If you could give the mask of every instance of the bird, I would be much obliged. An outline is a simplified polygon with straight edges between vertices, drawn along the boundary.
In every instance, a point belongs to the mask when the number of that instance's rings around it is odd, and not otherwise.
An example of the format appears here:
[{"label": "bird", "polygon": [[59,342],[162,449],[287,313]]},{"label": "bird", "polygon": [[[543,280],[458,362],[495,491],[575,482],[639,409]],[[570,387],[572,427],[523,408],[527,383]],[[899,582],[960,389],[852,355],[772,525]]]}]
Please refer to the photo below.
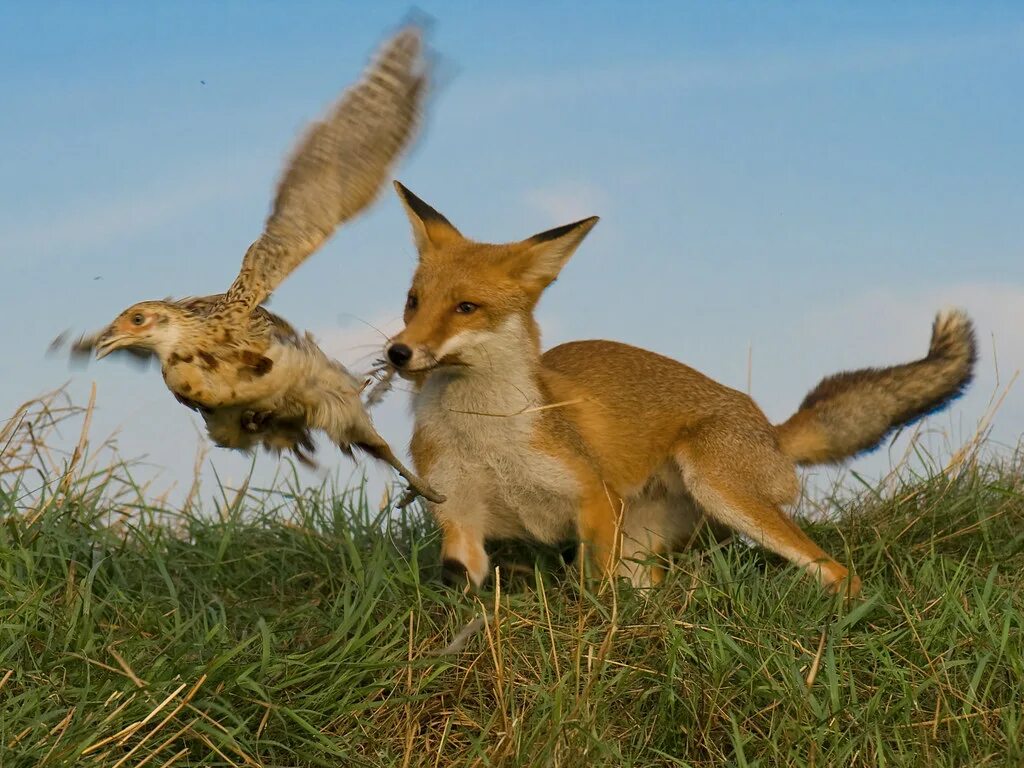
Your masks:
[{"label": "bird", "polygon": [[[165,384],[179,402],[202,415],[210,438],[218,446],[250,452],[260,446],[272,452],[290,451],[303,463],[312,464],[313,434],[320,430],[348,456],[354,447],[392,466],[410,486],[404,504],[419,495],[440,504],[445,499],[403,464],[374,427],[360,397],[366,385],[320,348],[311,334],[297,332],[290,323],[262,306],[286,277],[323,244],[340,224],[355,217],[374,201],[389,178],[391,168],[416,135],[425,108],[430,74],[422,24],[408,23],[385,41],[358,81],[337,98],[324,119],[313,123],[298,143],[279,182],[271,212],[259,237],[247,248],[239,274],[224,294],[139,302],[122,311],[105,329],[70,343],[72,357],[126,353],[142,361],[158,360]],[[68,335],[62,334],[51,347],[62,347]]]}]

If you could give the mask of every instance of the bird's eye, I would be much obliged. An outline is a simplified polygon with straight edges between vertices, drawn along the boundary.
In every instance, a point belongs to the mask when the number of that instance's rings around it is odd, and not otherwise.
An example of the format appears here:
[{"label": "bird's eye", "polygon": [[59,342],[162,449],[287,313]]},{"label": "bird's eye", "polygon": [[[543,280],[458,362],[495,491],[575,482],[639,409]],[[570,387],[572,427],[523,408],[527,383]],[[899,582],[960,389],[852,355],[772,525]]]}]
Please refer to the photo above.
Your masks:
[{"label": "bird's eye", "polygon": [[132,316],[131,321],[134,325],[139,326],[143,325],[145,322],[145,316],[141,313],[136,313]]},{"label": "bird's eye", "polygon": [[409,293],[407,299],[406,305],[406,309],[411,310],[415,310],[418,306],[418,297],[413,293]]},{"label": "bird's eye", "polygon": [[470,302],[460,302],[456,307],[456,312],[462,314],[470,314],[478,309],[478,305],[474,303]]}]

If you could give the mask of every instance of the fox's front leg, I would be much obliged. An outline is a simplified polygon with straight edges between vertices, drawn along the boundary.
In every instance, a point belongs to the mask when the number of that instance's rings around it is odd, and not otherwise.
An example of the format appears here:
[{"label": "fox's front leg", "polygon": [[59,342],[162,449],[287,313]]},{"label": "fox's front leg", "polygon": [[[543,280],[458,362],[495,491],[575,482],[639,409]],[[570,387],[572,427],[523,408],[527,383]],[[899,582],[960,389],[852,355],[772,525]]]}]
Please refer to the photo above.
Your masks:
[{"label": "fox's front leg", "polygon": [[441,516],[438,521],[442,532],[441,556],[444,581],[452,586],[478,589],[482,587],[490,573],[489,559],[485,547],[484,528],[467,521]]},{"label": "fox's front leg", "polygon": [[588,563],[594,567],[591,575],[610,579],[616,575],[621,553],[622,531],[622,522],[624,506],[621,498],[601,484],[597,484],[584,492],[580,499],[577,524],[580,540],[584,549],[584,557],[580,563],[581,569],[585,569]]},{"label": "fox's front leg", "polygon": [[485,547],[487,525],[486,488],[480,484],[479,469],[462,466],[455,457],[447,455],[442,444],[428,436],[425,430],[416,428],[413,433],[410,449],[417,472],[433,487],[441,490],[443,503],[428,503],[426,507],[442,531],[441,555],[444,581],[457,586],[469,586],[474,589],[482,587],[490,572],[490,563]]}]

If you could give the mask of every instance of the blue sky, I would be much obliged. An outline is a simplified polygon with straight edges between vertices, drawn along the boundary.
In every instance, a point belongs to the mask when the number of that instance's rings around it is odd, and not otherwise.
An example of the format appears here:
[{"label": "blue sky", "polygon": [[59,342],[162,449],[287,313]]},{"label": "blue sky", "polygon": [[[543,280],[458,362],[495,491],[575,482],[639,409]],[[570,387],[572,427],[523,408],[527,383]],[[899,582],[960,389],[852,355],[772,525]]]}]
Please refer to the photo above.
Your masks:
[{"label": "blue sky", "polygon": [[[602,336],[643,345],[683,360],[731,386],[746,390],[750,352],[752,393],[772,419],[783,420],[821,375],[840,369],[908,360],[924,353],[933,312],[946,304],[964,305],[977,320],[984,353],[969,396],[927,425],[957,438],[971,433],[996,388],[1024,363],[1024,6],[1018,3],[471,3],[422,2],[432,17],[442,79],[424,137],[397,176],[473,238],[511,240],[592,213],[603,218],[539,308],[547,343]],[[108,360],[79,371],[42,354],[57,331],[95,329],[135,300],[224,290],[263,223],[277,176],[297,133],[355,77],[370,52],[409,9],[402,3],[39,3],[5,3],[0,33],[2,175],[0,221],[8,363],[0,380],[0,413],[68,379],[81,402],[94,380],[99,390],[94,437],[118,430],[122,454],[146,457],[166,485],[191,477],[199,422],[167,394],[157,374]],[[355,368],[371,359],[380,338],[367,324],[395,331],[415,258],[405,218],[390,193],[369,214],[343,230],[280,289],[270,305]],[[1024,430],[1024,395],[1012,389],[996,419],[995,438],[1013,445]],[[381,431],[401,447],[410,433],[405,394],[398,392],[376,415]],[[238,480],[250,462],[218,450],[211,455],[223,479]],[[885,450],[852,465],[870,476],[883,472],[890,459]],[[360,469],[325,449],[326,470],[346,476]],[[256,474],[267,477],[276,462],[261,456]]]}]

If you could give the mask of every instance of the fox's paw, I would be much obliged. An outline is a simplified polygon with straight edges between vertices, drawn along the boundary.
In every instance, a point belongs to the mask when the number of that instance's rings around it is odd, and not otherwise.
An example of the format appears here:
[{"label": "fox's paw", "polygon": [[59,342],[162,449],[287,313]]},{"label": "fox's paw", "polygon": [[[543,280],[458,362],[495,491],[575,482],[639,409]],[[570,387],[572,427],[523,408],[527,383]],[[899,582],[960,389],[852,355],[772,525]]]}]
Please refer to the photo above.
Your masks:
[{"label": "fox's paw", "polygon": [[860,595],[862,587],[862,583],[860,578],[854,574],[848,572],[843,576],[823,585],[830,594],[842,595],[848,599],[856,597]]},{"label": "fox's paw", "polygon": [[442,570],[441,577],[443,583],[450,588],[459,589],[464,592],[471,593],[476,591],[472,580],[469,575],[467,567],[459,561],[452,558],[444,558],[441,566]]}]

